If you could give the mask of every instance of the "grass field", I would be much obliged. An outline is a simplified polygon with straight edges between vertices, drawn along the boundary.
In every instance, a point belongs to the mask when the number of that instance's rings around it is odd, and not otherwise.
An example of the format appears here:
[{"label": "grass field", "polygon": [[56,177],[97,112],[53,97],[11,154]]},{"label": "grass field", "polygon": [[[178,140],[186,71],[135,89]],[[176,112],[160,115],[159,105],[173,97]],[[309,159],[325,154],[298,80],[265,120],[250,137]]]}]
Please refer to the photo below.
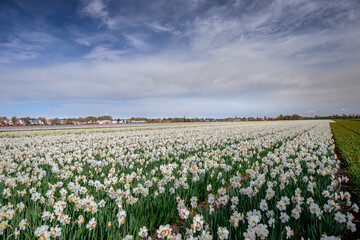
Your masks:
[{"label": "grass field", "polygon": [[0,140],[0,234],[5,239],[148,239],[261,239],[326,239],[331,236],[338,240],[346,231],[356,231],[353,214],[359,210],[348,192],[339,192],[340,182],[347,181],[346,177],[336,178],[340,162],[335,156],[332,135],[328,121],[282,121],[278,122],[242,123],[168,127],[155,127],[127,129],[90,129],[58,131],[29,131],[3,134]]},{"label": "grass field", "polygon": [[341,154],[348,164],[348,171],[350,174],[352,179],[356,186],[356,190],[359,195],[360,193],[360,121],[346,120],[337,120],[336,123],[331,123],[331,128],[333,132],[337,145],[340,148]]}]

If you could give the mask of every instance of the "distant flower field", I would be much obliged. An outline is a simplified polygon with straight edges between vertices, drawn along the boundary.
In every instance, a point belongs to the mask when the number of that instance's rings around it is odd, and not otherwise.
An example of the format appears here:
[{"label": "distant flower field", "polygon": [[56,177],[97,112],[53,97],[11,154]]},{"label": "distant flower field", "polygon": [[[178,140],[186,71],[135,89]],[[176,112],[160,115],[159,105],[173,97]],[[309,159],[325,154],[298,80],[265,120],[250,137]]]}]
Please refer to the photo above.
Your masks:
[{"label": "distant flower field", "polygon": [[123,130],[82,130],[63,132],[51,131],[41,134],[36,131],[22,135],[0,137],[0,235],[5,239],[208,239],[337,239],[347,231],[356,231],[353,214],[360,209],[352,201],[350,193],[339,191],[341,182],[349,180],[345,177],[337,177],[339,162],[334,152],[334,145],[328,121],[290,121],[286,122],[273,122],[200,125],[184,127]]}]

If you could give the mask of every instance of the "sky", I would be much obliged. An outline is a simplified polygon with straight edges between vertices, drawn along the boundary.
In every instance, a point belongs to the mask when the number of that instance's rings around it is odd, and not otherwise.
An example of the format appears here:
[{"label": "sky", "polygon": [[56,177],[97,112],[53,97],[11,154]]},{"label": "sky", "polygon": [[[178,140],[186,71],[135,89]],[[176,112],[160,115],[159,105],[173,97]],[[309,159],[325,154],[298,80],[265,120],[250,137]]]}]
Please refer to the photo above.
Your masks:
[{"label": "sky", "polygon": [[0,0],[0,116],[63,118],[69,117],[110,115],[117,118],[140,117],[185,117],[277,116],[281,114],[298,114],[305,116],[360,113],[360,13],[360,0],[208,0],[82,0],[76,1],[50,0]]}]

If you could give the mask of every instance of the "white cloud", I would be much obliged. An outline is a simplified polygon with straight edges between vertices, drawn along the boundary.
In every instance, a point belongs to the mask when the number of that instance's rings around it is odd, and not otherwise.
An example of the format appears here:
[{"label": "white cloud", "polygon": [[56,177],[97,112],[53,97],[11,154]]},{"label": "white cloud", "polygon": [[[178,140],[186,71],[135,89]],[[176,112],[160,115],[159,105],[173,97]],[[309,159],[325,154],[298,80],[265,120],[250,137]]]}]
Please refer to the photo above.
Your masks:
[{"label": "white cloud", "polygon": [[91,42],[85,39],[74,39],[74,41],[81,45],[87,46],[91,46],[93,44]]},{"label": "white cloud", "polygon": [[84,14],[93,18],[98,19],[104,24],[108,26],[109,28],[113,28],[115,23],[113,19],[109,16],[108,6],[105,0],[83,0],[84,6],[81,11]]},{"label": "white cloud", "polygon": [[106,10],[106,6],[103,0],[88,0],[84,2],[88,4],[83,8],[83,12],[88,15],[97,18],[107,18],[108,16],[108,11]]},{"label": "white cloud", "polygon": [[134,47],[139,50],[145,50],[149,48],[149,45],[145,42],[144,37],[142,34],[124,34],[124,36],[130,45]]},{"label": "white cloud", "polygon": [[98,44],[111,43],[115,43],[118,39],[117,37],[111,34],[105,33],[90,34],[82,32],[75,32],[74,34],[75,36],[74,41],[81,45],[88,46],[92,46]]},{"label": "white cloud", "polygon": [[151,22],[153,23],[147,23],[146,25],[150,28],[154,30],[156,32],[168,32],[176,36],[180,35],[181,33],[182,32],[175,29],[175,28],[168,25],[162,25],[156,22]]},{"label": "white cloud", "polygon": [[0,61],[4,63],[11,62],[15,60],[24,60],[33,59],[37,57],[42,49],[42,47],[32,43],[30,43],[15,37],[10,37],[7,42],[1,43],[0,44],[0,49],[2,52],[2,56]]},{"label": "white cloud", "polygon": [[86,59],[87,59],[99,61],[113,61],[118,60],[120,55],[125,54],[126,52],[122,50],[111,50],[103,46],[98,46],[94,48],[93,47],[92,51],[88,54],[83,57]]}]

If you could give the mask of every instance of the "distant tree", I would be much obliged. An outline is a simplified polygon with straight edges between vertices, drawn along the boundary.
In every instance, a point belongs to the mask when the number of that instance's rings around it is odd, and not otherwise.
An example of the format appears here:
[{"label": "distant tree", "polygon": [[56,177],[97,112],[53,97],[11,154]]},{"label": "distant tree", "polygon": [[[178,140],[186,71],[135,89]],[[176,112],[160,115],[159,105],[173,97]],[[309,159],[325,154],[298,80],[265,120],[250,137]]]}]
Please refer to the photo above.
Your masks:
[{"label": "distant tree", "polygon": [[112,117],[108,115],[106,115],[98,117],[98,120],[112,120]]},{"label": "distant tree", "polygon": [[14,125],[16,123],[17,119],[14,115],[11,119],[11,120],[13,123]]},{"label": "distant tree", "polygon": [[26,125],[29,125],[30,123],[30,117],[27,117],[22,120],[24,120]]},{"label": "distant tree", "polygon": [[57,118],[55,118],[51,120],[51,124],[56,125],[56,124],[60,124],[59,119]]},{"label": "distant tree", "polygon": [[293,114],[292,117],[293,120],[297,120],[301,118],[301,116],[297,114]]},{"label": "distant tree", "polygon": [[85,118],[85,121],[88,122],[90,121],[94,123],[95,122],[97,121],[97,117],[91,116],[89,116]]},{"label": "distant tree", "polygon": [[284,120],[284,116],[281,114],[275,119],[280,120]]}]

